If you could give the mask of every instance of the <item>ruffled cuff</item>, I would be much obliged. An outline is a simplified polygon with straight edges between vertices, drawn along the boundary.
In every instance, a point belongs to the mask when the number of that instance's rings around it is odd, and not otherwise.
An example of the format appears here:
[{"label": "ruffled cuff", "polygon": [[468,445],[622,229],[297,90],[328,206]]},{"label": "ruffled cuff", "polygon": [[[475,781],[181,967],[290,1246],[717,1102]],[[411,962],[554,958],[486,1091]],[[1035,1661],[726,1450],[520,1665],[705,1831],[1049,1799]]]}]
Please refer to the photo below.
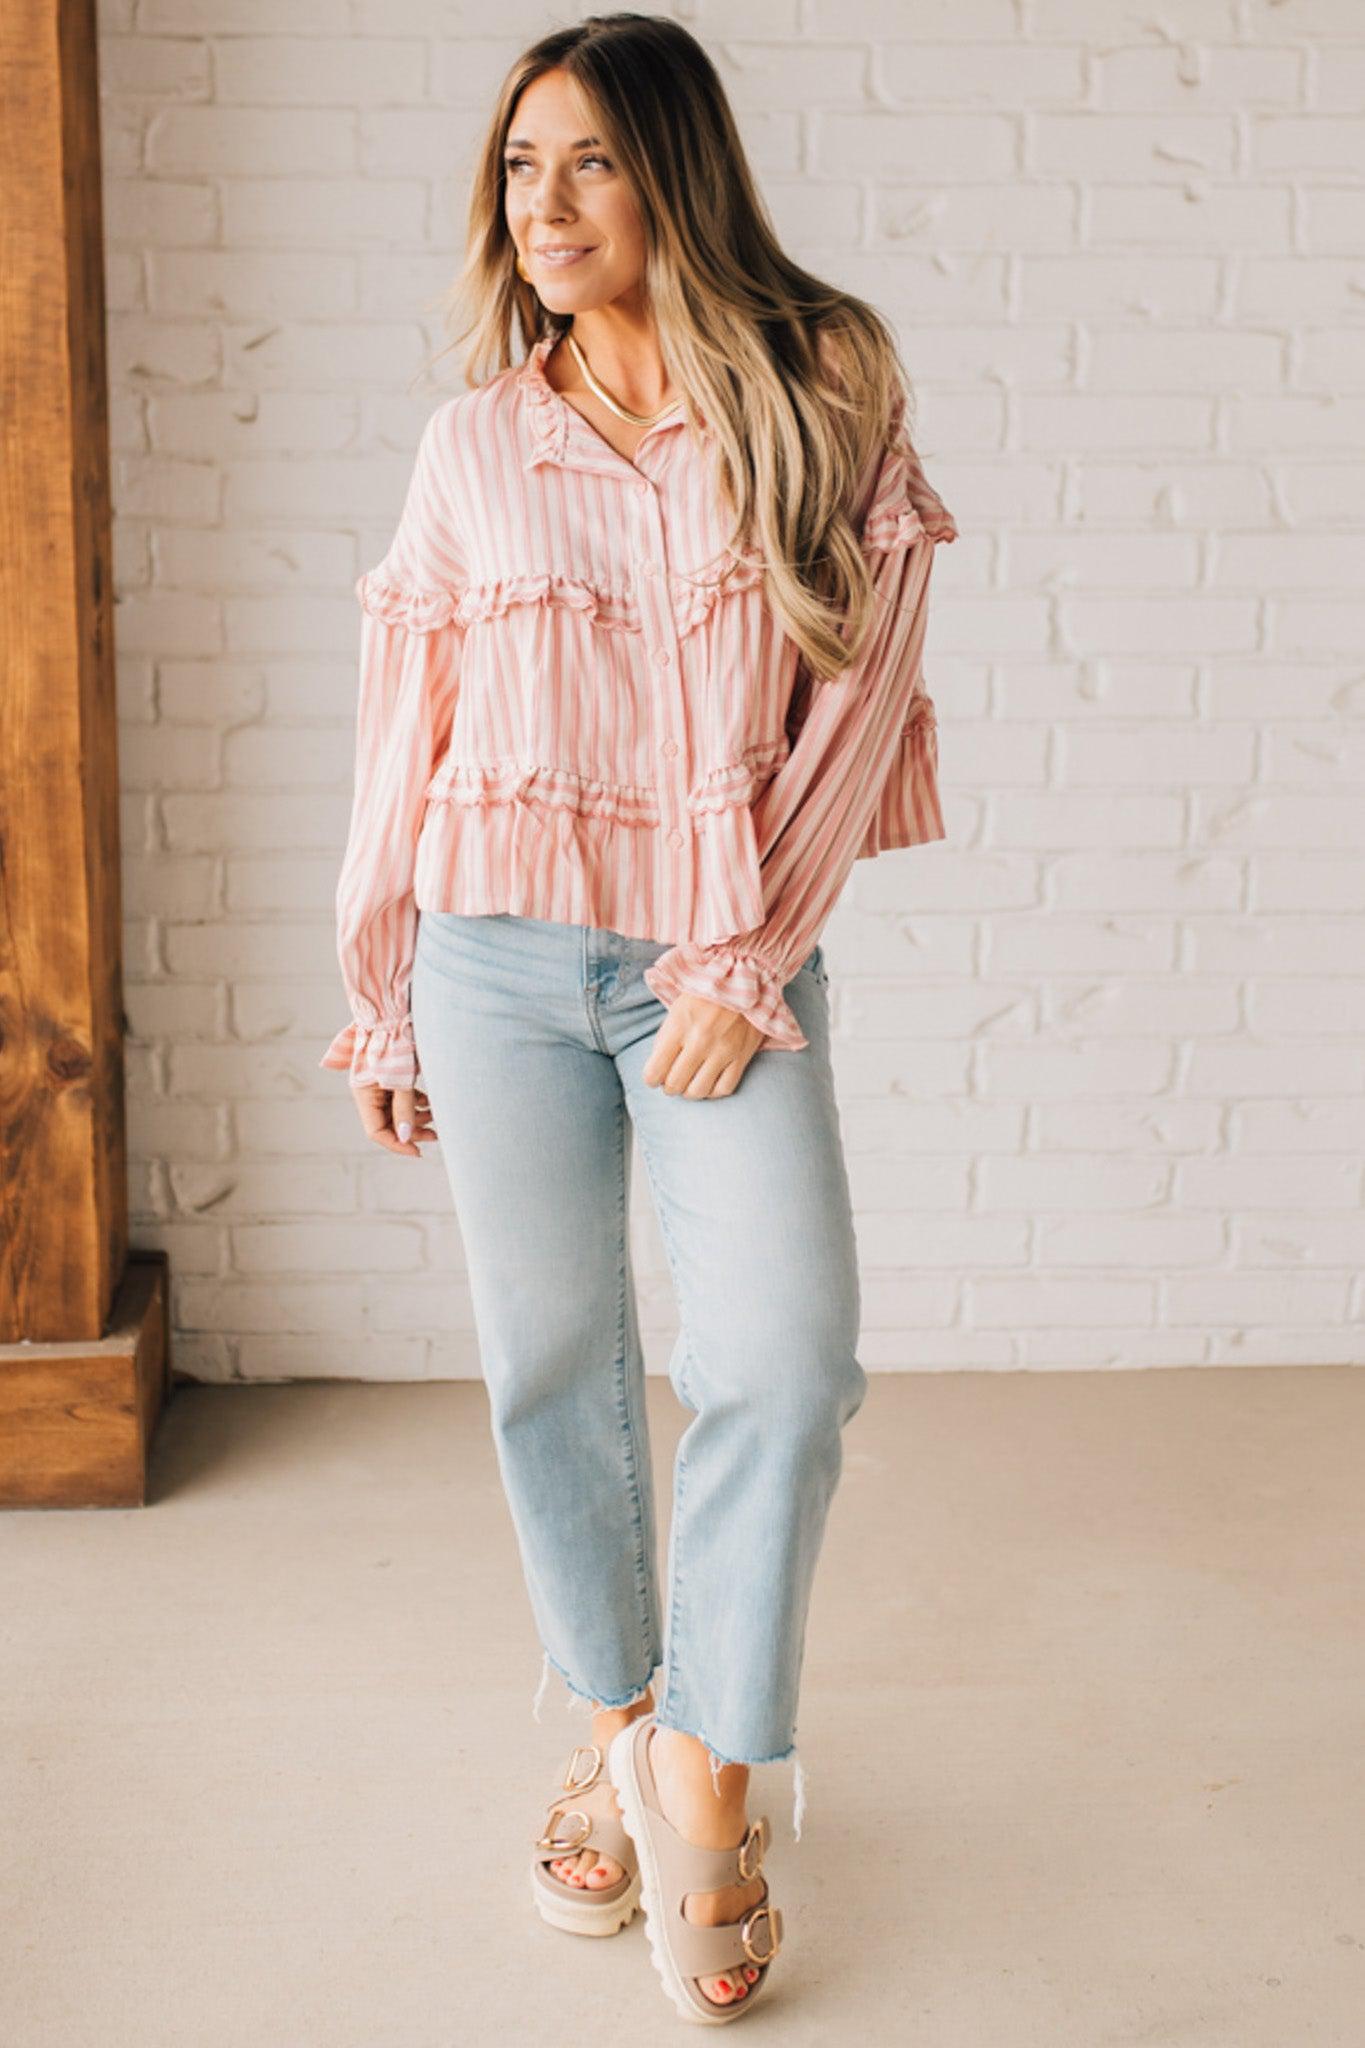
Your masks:
[{"label": "ruffled cuff", "polygon": [[707,947],[685,941],[671,948],[645,969],[643,978],[654,994],[669,1007],[682,993],[694,994],[740,1012],[766,1035],[768,1045],[778,1049],[801,1050],[809,1044],[782,992],[792,974],[752,953],[742,953],[724,945]]},{"label": "ruffled cuff", "polygon": [[348,1072],[350,1087],[374,1084],[388,1090],[417,1087],[420,1076],[410,1015],[400,1020],[380,1020],[372,1026],[353,1021],[336,1035],[318,1064],[322,1068]]}]

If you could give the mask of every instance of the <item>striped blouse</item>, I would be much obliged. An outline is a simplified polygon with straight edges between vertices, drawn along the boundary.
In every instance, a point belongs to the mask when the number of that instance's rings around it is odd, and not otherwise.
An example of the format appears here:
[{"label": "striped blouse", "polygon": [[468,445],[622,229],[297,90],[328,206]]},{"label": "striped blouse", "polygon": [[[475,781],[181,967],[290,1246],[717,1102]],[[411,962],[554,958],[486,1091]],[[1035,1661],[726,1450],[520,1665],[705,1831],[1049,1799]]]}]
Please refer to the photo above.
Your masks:
[{"label": "striped blouse", "polygon": [[354,800],[336,896],[337,945],[351,1016],[318,1063],[390,1089],[421,1084],[408,997],[419,910],[510,914],[599,926],[668,943],[644,979],[665,1006],[689,991],[747,1015],[773,1048],[799,1050],[808,1044],[782,992],[818,939],[856,858],[945,837],[937,787],[937,719],[921,671],[933,545],[910,501],[902,409],[858,500],[858,531],[875,580],[876,613],[861,655],[836,681],[814,684],[764,598],[761,551],[725,549],[729,520],[709,482],[710,429],[675,410],[646,431],[627,460],[551,384],[543,366],[555,338],[545,335],[522,362],[438,406],[423,430],[403,509],[389,552],[355,584],[362,611]]}]

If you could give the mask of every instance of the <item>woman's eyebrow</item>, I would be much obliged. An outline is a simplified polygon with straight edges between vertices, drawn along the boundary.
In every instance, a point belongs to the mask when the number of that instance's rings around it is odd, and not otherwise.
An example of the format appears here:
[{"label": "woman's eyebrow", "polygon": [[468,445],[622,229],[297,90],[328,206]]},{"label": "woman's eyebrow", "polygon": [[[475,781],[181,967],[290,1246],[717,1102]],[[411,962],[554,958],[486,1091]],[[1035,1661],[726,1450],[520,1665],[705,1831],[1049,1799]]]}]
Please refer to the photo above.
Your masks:
[{"label": "woman's eyebrow", "polygon": [[[576,140],[567,146],[574,151],[593,146],[600,146],[600,138],[590,136]],[[509,137],[505,147],[535,150],[537,146],[533,141],[525,138]]]}]

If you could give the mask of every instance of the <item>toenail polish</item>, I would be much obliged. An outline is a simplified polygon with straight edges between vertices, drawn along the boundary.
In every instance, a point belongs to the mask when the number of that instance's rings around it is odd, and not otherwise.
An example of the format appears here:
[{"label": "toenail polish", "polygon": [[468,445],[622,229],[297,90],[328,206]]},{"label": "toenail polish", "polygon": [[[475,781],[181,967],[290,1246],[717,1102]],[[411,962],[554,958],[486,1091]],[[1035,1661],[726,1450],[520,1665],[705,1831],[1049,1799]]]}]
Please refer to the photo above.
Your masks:
[{"label": "toenail polish", "polygon": [[717,1979],[717,1988],[722,1992],[728,1994],[732,1988],[726,1979]]}]

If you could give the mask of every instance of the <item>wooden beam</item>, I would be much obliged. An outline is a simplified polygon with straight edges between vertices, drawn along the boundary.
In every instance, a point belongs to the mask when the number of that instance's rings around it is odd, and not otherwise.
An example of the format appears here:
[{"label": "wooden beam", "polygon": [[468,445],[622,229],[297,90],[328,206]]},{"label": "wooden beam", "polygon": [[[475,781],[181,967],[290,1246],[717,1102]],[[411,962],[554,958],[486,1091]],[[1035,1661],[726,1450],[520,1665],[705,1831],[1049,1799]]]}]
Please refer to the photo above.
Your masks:
[{"label": "wooden beam", "polygon": [[[7,0],[0,14],[0,627],[0,1128],[3,1132],[3,1240],[0,1244],[0,1378],[24,1373],[16,1346],[70,1346],[68,1425],[88,1434],[89,1360],[114,1330],[126,1335],[128,1230],[124,1092],[118,756],[114,656],[97,29],[94,0]],[[0,1401],[0,1498],[13,1498],[14,1475],[31,1461],[15,1430],[45,1436],[60,1425],[62,1370],[49,1352],[44,1383],[56,1407],[46,1423],[33,1399]]]}]

